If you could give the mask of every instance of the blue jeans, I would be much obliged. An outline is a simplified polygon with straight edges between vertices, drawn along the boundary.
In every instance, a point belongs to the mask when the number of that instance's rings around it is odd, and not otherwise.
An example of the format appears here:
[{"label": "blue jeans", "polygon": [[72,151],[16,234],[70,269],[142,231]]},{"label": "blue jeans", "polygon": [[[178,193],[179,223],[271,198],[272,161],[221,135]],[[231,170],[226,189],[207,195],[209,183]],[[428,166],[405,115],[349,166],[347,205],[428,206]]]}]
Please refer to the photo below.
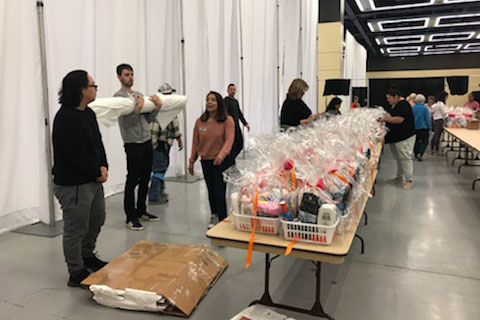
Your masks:
[{"label": "blue jeans", "polygon": [[170,146],[166,150],[161,146],[154,150],[153,153],[152,171],[153,175],[152,174],[151,184],[149,192],[149,202],[153,202],[158,201],[160,196],[164,191],[165,187],[165,183],[164,178],[169,165],[169,156]]}]

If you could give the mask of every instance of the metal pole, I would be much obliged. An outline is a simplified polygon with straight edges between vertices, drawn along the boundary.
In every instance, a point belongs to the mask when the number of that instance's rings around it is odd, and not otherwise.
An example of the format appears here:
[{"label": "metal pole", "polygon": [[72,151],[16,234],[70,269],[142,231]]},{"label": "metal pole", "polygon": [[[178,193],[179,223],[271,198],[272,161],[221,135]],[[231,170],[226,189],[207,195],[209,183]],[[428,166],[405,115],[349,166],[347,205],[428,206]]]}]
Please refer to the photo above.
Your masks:
[{"label": "metal pole", "polygon": [[302,36],[303,32],[303,27],[302,22],[303,24],[302,14],[303,16],[302,7],[302,0],[299,0],[300,4],[299,9],[300,13],[299,22],[299,43],[298,52],[299,56],[298,58],[299,68],[300,72],[299,73],[301,79],[303,75],[303,40]]},{"label": "metal pole", "polygon": [[[280,58],[280,29],[279,16],[280,18],[279,9],[279,0],[276,0],[276,36],[277,44],[276,42],[277,48],[277,99],[277,103],[276,114],[277,124],[281,123],[280,122],[279,109],[280,111],[280,68],[279,64]],[[277,132],[277,127],[273,129]]]},{"label": "metal pole", "polygon": [[[245,93],[244,86],[244,67],[243,46],[243,32],[242,17],[241,4],[241,0],[237,0],[238,6],[238,14],[239,24],[239,28],[240,56],[240,77],[241,99],[241,106],[242,112],[245,116],[245,106],[244,91]],[[244,147],[242,152],[243,158],[244,160],[245,158],[245,147]],[[242,127],[242,134],[244,135],[245,131],[245,127],[243,125]]]},{"label": "metal pole", "polygon": [[48,196],[49,216],[50,220],[49,225],[55,228],[55,217],[53,197],[53,183],[51,178],[52,168],[52,157],[50,128],[49,117],[50,119],[49,110],[48,83],[46,61],[45,35],[44,22],[44,13],[43,8],[44,4],[42,0],[38,0],[36,4],[37,6],[37,12],[39,28],[39,39],[41,64],[42,84],[42,89],[43,97],[42,101],[44,109],[45,139],[48,176],[47,182],[48,186]]},{"label": "metal pole", "polygon": [[[185,41],[184,37],[183,14],[183,0],[180,0],[179,3],[180,36],[181,46],[181,63],[182,85],[182,94],[186,96],[186,88],[185,53]],[[187,153],[188,148],[187,117],[186,106],[183,111],[184,133],[184,174],[187,181],[188,175],[188,164]]]}]

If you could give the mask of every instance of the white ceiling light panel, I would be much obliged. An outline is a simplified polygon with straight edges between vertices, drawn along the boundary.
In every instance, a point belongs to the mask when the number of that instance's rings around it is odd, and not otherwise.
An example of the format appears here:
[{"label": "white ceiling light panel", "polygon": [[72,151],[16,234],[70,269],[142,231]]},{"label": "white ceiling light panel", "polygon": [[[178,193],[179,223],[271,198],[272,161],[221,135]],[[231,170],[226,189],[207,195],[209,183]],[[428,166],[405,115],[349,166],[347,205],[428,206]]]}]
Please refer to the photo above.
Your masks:
[{"label": "white ceiling light panel", "polygon": [[431,34],[429,37],[428,41],[432,42],[451,41],[456,41],[469,40],[474,36],[475,32],[471,31],[472,32],[459,32],[443,33],[439,33]]},{"label": "white ceiling light panel", "polygon": [[425,39],[425,35],[412,35],[410,36],[398,36],[384,37],[383,40],[387,45],[408,44],[422,43]]},{"label": "white ceiling light panel", "polygon": [[429,25],[430,19],[429,17],[422,17],[420,18],[397,19],[395,20],[386,20],[378,21],[377,23],[379,31],[400,31],[404,30],[425,29]]},{"label": "white ceiling light panel", "polygon": [[434,25],[436,27],[446,27],[461,26],[476,25],[480,25],[480,13],[476,13],[472,14],[466,14],[452,15],[442,16],[436,17]]},{"label": "white ceiling light panel", "polygon": [[405,47],[391,47],[387,48],[387,52],[390,54],[401,53],[413,53],[422,51],[420,46],[407,46]]}]

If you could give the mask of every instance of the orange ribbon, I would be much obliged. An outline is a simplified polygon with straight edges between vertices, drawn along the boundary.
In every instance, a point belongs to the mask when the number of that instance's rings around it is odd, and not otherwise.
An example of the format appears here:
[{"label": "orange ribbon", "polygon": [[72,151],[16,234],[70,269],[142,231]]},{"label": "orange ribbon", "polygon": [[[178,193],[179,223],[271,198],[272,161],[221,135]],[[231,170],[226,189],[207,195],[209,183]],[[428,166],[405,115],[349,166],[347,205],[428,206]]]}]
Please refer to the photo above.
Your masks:
[{"label": "orange ribbon", "polygon": [[343,176],[339,174],[338,174],[335,172],[332,171],[329,173],[337,177],[338,178],[347,185],[349,184],[347,179]]},{"label": "orange ribbon", "polygon": [[285,256],[286,256],[290,255],[292,251],[294,246],[297,242],[298,241],[293,241],[291,242],[290,242],[285,251],[284,257]]},{"label": "orange ribbon", "polygon": [[258,190],[255,188],[254,208],[254,221],[253,223],[251,235],[249,240],[247,256],[245,267],[245,268],[249,268],[251,264],[252,254],[253,250],[254,240],[257,222],[256,216],[257,216],[258,195]]},{"label": "orange ribbon", "polygon": [[292,190],[295,190],[296,188],[296,172],[294,166],[291,170],[292,174]]}]

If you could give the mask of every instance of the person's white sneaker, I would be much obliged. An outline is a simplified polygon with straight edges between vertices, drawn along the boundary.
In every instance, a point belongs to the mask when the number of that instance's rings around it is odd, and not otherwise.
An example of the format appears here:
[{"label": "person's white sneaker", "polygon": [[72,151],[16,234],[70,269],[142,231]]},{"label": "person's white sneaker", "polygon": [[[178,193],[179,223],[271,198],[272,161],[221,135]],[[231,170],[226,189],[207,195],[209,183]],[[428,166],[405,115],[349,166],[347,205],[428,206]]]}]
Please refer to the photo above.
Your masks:
[{"label": "person's white sneaker", "polygon": [[413,181],[408,180],[404,182],[403,185],[403,189],[406,190],[411,190],[413,187]]},{"label": "person's white sneaker", "polygon": [[209,230],[215,226],[217,223],[218,225],[219,219],[217,215],[212,215],[210,221],[210,222],[207,227],[208,231]]}]

